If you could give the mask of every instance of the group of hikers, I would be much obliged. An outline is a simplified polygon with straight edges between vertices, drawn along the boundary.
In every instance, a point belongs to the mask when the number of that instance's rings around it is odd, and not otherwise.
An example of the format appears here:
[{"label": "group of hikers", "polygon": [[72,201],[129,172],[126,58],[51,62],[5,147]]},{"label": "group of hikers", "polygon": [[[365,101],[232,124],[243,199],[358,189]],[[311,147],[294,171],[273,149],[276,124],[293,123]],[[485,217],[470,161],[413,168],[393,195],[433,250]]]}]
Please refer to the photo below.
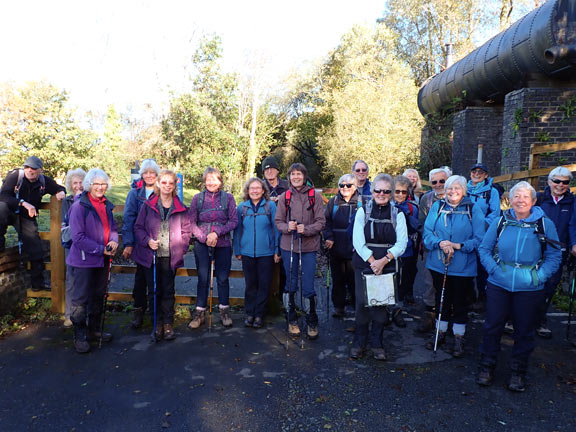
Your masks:
[{"label": "group of hikers", "polygon": [[[327,248],[332,281],[333,318],[342,318],[353,308],[355,326],[350,358],[357,359],[370,352],[376,360],[387,360],[383,330],[390,322],[405,328],[404,307],[415,303],[413,287],[420,253],[425,261],[424,313],[417,331],[433,333],[425,346],[432,351],[451,342],[449,350],[456,359],[462,357],[470,306],[486,310],[477,383],[486,386],[492,384],[503,332],[512,331],[514,342],[510,358],[509,390],[524,391],[529,357],[535,347],[535,336],[552,337],[546,323],[547,309],[561,279],[562,270],[570,255],[576,255],[576,204],[569,188],[573,173],[560,166],[550,171],[544,192],[539,193],[526,181],[517,182],[508,192],[509,209],[501,212],[501,190],[493,183],[485,163],[472,165],[469,180],[442,166],[429,172],[430,191],[424,193],[417,170],[408,168],[401,176],[378,174],[370,181],[367,162],[355,160],[351,172],[339,177],[337,194],[324,205],[321,194],[315,189],[304,165],[296,162],[289,167],[286,180],[281,179],[278,161],[270,155],[262,162],[263,179],[252,177],[243,185],[242,200],[237,206],[234,196],[224,190],[221,171],[209,166],[203,173],[203,190],[194,196],[188,208],[177,196],[177,173],[160,168],[152,158],[140,164],[139,177],[126,198],[122,230],[123,257],[137,263],[133,291],[134,305],[133,328],[140,328],[148,310],[154,322],[153,340],[174,340],[175,275],[192,243],[198,276],[197,299],[188,327],[196,330],[212,319],[211,283],[216,280],[219,316],[223,327],[232,327],[229,297],[229,276],[233,253],[241,262],[245,280],[245,327],[263,328],[275,263],[282,263],[280,280],[289,336],[316,339],[319,335],[315,282],[316,258],[322,247]],[[42,174],[43,162],[33,155],[24,162],[24,168],[11,171],[4,180],[0,194],[0,251],[3,247],[7,225],[15,225],[23,248],[31,262],[32,290],[44,290],[42,252],[36,219],[43,194],[52,194],[62,201],[62,242],[66,251],[66,325],[74,327],[74,347],[78,353],[89,352],[93,341],[108,342],[113,336],[103,330],[103,315],[112,259],[119,249],[119,234],[106,193],[110,190],[110,178],[103,169],[73,170],[66,175],[66,189]],[[299,322],[298,308],[305,319]]]}]

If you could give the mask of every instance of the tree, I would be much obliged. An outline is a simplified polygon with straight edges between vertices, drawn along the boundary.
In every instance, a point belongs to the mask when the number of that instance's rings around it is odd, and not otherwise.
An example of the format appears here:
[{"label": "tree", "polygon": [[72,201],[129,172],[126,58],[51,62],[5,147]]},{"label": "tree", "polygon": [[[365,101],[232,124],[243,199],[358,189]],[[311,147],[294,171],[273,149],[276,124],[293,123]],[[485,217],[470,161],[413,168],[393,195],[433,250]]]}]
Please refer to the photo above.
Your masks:
[{"label": "tree", "polygon": [[101,167],[115,180],[126,180],[129,176],[129,163],[124,156],[124,140],[121,134],[123,129],[123,125],[120,121],[120,117],[117,112],[114,106],[110,105],[108,108],[104,126],[103,138],[97,148],[95,155],[94,162]]},{"label": "tree", "polygon": [[43,160],[45,174],[62,179],[67,171],[78,167],[88,169],[92,162],[92,152],[96,142],[96,136],[90,131],[84,130],[78,126],[74,117],[74,111],[68,107],[68,96],[66,92],[44,82],[30,82],[18,89],[9,84],[3,84],[0,88],[0,103],[2,108],[0,114],[0,170],[4,176],[9,169],[21,166],[27,156],[36,155]]}]

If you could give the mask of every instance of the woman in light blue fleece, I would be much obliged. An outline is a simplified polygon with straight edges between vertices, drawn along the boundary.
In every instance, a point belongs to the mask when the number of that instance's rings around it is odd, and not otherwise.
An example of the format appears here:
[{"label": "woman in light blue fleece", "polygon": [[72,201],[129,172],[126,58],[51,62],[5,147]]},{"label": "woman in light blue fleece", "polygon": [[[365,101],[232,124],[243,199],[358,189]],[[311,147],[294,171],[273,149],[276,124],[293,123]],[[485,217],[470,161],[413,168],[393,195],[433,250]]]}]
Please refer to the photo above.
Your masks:
[{"label": "woman in light blue fleece", "polygon": [[387,356],[383,347],[382,334],[384,327],[388,320],[388,311],[386,306],[376,306],[366,307],[366,292],[362,274],[365,273],[378,275],[397,272],[397,259],[404,253],[407,243],[407,228],[404,214],[391,204],[393,182],[391,176],[384,174],[379,174],[371,184],[372,198],[367,204],[356,212],[353,233],[353,243],[355,251],[352,261],[355,271],[356,317],[356,323],[354,343],[349,356],[354,360],[362,356],[369,340],[374,358],[378,360],[386,360]]},{"label": "woman in light blue fleece", "polygon": [[538,311],[545,299],[544,285],[546,281],[557,269],[561,262],[561,252],[557,245],[558,237],[554,223],[536,205],[536,192],[529,183],[522,181],[515,185],[510,191],[511,210],[505,212],[503,216],[491,224],[479,248],[479,253],[482,264],[488,272],[486,319],[484,325],[483,340],[480,347],[481,357],[477,383],[486,386],[492,383],[494,370],[500,348],[500,341],[507,319],[511,317],[514,328],[514,344],[510,361],[511,375],[508,385],[508,390],[520,392],[525,390],[525,376],[529,357],[535,346],[535,331],[538,315]]},{"label": "woman in light blue fleece", "polygon": [[[439,324],[438,346],[444,344],[449,323],[453,324],[454,343],[451,354],[457,358],[464,356],[463,345],[468,315],[467,299],[473,288],[473,279],[477,274],[476,250],[484,234],[484,217],[480,209],[466,197],[467,187],[465,177],[455,175],[448,178],[445,184],[445,198],[435,202],[427,216],[424,227],[423,241],[428,253],[426,266],[431,272],[436,295],[436,311],[440,313],[440,303],[445,270],[447,274],[441,320]],[[426,343],[426,348],[434,349],[434,336]]]}]

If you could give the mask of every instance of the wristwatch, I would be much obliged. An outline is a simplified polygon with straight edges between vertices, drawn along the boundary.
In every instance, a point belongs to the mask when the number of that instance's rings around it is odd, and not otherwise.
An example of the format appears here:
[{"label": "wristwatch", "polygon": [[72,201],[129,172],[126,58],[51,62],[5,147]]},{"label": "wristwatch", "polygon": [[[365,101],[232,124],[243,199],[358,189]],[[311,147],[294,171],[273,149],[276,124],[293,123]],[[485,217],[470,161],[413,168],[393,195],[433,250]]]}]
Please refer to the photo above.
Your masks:
[{"label": "wristwatch", "polygon": [[20,199],[19,204],[19,206],[22,206],[25,201],[24,199]]}]

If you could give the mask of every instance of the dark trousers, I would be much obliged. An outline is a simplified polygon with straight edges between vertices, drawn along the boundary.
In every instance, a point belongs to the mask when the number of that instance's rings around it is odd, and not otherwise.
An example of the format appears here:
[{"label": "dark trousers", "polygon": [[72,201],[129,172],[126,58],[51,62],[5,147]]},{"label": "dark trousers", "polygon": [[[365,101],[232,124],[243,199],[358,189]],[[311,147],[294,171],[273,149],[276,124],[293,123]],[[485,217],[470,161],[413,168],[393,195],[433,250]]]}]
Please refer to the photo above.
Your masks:
[{"label": "dark trousers", "polygon": [[401,272],[400,273],[400,282],[398,288],[398,301],[405,301],[407,296],[413,298],[413,287],[415,279],[417,272],[417,263],[418,255],[414,255],[409,257],[404,257],[400,259]]},{"label": "dark trousers", "polygon": [[488,274],[481,263],[479,258],[477,255],[477,271],[478,273],[476,279],[476,296],[478,300],[486,297],[486,287]]},{"label": "dark trousers", "polygon": [[[442,315],[441,320],[447,322],[451,322],[455,324],[466,324],[468,319],[468,298],[473,289],[473,277],[466,277],[447,275],[444,293],[443,307],[441,311]],[[442,289],[444,274],[432,271],[431,272],[434,287],[436,292],[436,311],[440,314],[440,304]]]},{"label": "dark trousers", "polygon": [[352,260],[338,257],[330,255],[330,268],[332,275],[332,301],[335,308],[341,309],[345,308],[347,294],[351,299],[353,307],[355,304],[355,294],[354,271],[352,264]]},{"label": "dark trousers", "polygon": [[154,281],[154,266],[147,268],[143,267],[145,270],[146,283],[150,287],[149,304],[149,309],[153,319],[154,309],[154,283],[156,283],[155,292],[156,290],[156,309],[157,323],[162,324],[173,324],[174,320],[175,290],[175,271],[170,268],[170,257],[160,257],[156,259],[156,281]]},{"label": "dark trousers", "polygon": [[274,257],[270,256],[258,257],[254,258],[242,255],[242,264],[245,280],[245,308],[246,314],[250,316],[263,318],[266,313],[267,304],[272,278],[274,263]]},{"label": "dark trousers", "polygon": [[528,359],[535,346],[535,331],[539,309],[544,301],[545,295],[544,290],[534,291],[523,291],[511,292],[492,284],[488,282],[487,287],[486,319],[484,325],[483,338],[479,349],[484,363],[495,366],[501,345],[500,341],[507,320],[511,318],[514,328],[514,344],[511,357],[511,368],[519,372],[525,372],[528,364]]},{"label": "dark trousers", "polygon": [[[219,303],[222,306],[229,306],[229,275],[231,267],[231,263],[232,251],[231,247],[214,247],[214,252],[215,266],[214,275],[217,281],[217,287]],[[194,252],[196,265],[198,272],[197,299],[197,306],[204,308],[207,306],[208,295],[210,280],[210,270],[211,264],[209,254],[209,249],[206,244],[195,241]]]},{"label": "dark trousers", "polygon": [[74,324],[83,327],[87,324],[89,329],[93,331],[99,331],[100,321],[104,307],[103,302],[105,294],[108,275],[108,267],[87,268],[74,267],[74,287],[72,291],[71,308],[71,319]]},{"label": "dark trousers", "polygon": [[146,310],[147,302],[147,270],[143,265],[138,264],[137,263],[133,289],[134,308],[143,308],[143,310]]},{"label": "dark trousers", "polygon": [[388,321],[388,310],[386,306],[366,307],[366,296],[365,285],[362,276],[362,270],[355,269],[355,287],[356,297],[355,320],[356,323],[354,337],[354,341],[355,345],[364,348],[369,340],[371,348],[379,348],[383,347],[382,335],[385,325]]},{"label": "dark trousers", "polygon": [[547,321],[546,315],[551,301],[555,294],[562,277],[563,266],[561,265],[557,271],[545,282],[544,289],[545,301],[542,303],[538,312],[537,325],[541,325],[546,323]]},{"label": "dark trousers", "polygon": [[28,258],[31,263],[31,279],[32,287],[40,288],[44,285],[43,270],[43,265],[44,253],[41,240],[38,233],[38,227],[36,218],[31,219],[20,214],[13,213],[4,202],[0,202],[0,249],[5,247],[5,236],[8,226],[12,225],[16,230],[22,243],[23,252],[27,254]]}]

